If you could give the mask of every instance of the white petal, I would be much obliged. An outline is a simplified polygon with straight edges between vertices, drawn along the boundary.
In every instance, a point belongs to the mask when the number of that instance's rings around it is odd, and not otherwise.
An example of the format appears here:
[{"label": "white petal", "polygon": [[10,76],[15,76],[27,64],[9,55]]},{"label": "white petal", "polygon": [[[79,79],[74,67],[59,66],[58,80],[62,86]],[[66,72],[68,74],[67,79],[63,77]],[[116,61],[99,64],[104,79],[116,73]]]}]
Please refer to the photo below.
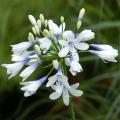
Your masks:
[{"label": "white petal", "polygon": [[64,23],[60,25],[59,29],[59,33],[62,33],[65,29],[65,24],[66,26],[65,21]]},{"label": "white petal", "polygon": [[71,84],[70,89],[77,89],[79,87],[79,83],[77,83],[72,85]]},{"label": "white petal", "polygon": [[51,88],[54,90],[56,90],[56,85],[51,85]]},{"label": "white petal", "polygon": [[95,33],[90,30],[83,30],[78,36],[76,39],[80,42],[81,41],[87,41],[93,39],[95,35]]},{"label": "white petal", "polygon": [[57,93],[61,94],[63,91],[63,86],[64,88],[63,84],[60,84],[56,83],[56,85],[55,89]]},{"label": "white petal", "polygon": [[25,91],[24,93],[24,97],[28,97],[34,94],[34,93],[29,91]]},{"label": "white petal", "polygon": [[77,62],[79,62],[79,54],[76,52],[72,52],[72,54],[71,59]]},{"label": "white petal", "polygon": [[49,98],[52,100],[55,100],[57,99],[62,95],[57,93],[58,92],[52,92],[54,93],[50,94]]},{"label": "white petal", "polygon": [[37,68],[39,65],[39,63],[35,63],[29,66],[25,69],[24,70],[23,72],[22,70],[22,74],[21,72],[20,77],[23,77],[23,80],[27,79]]},{"label": "white petal", "polygon": [[83,93],[83,91],[79,90],[72,90],[71,88],[70,92],[72,95],[78,97],[82,95]]},{"label": "white petal", "polygon": [[53,76],[48,78],[48,83],[47,81],[46,87],[49,87],[54,84],[57,80],[57,74],[56,74]]},{"label": "white petal", "polygon": [[25,51],[22,53],[14,53],[10,56],[12,56],[12,61],[17,62],[22,61],[30,58],[28,57],[35,54],[35,51]]},{"label": "white petal", "polygon": [[72,70],[71,66],[69,70],[73,76],[76,76],[77,72]]},{"label": "white petal", "polygon": [[101,51],[89,50],[89,52],[98,56],[104,60],[111,62],[118,62],[115,60],[116,59],[114,58],[118,56],[118,52],[117,51],[113,49],[114,50],[105,50]]},{"label": "white petal", "polygon": [[99,44],[91,44],[92,47],[97,48],[100,50],[113,50],[113,47],[109,45]]},{"label": "white petal", "polygon": [[70,66],[71,60],[70,62],[70,58],[65,58],[65,65]]},{"label": "white petal", "polygon": [[58,56],[61,57],[65,57],[69,52],[69,47],[67,46],[63,48],[59,51]]},{"label": "white petal", "polygon": [[63,101],[66,106],[70,105],[69,104],[69,94],[67,89],[65,88],[63,92]]},{"label": "white petal", "polygon": [[43,52],[46,53],[46,51],[50,49],[51,45],[51,40],[50,40],[47,38],[42,38],[37,40],[40,42],[40,48],[45,51]]},{"label": "white petal", "polygon": [[68,78],[65,76],[63,75],[57,79],[60,81],[61,81],[66,88],[70,88],[68,81]]},{"label": "white petal", "polygon": [[17,54],[13,54],[12,57],[12,61],[17,62],[25,60],[26,58],[21,55]]},{"label": "white petal", "polygon": [[30,47],[34,44],[33,43],[28,41],[29,42],[23,42],[18,44],[12,45],[11,44],[12,50],[14,53],[19,53],[25,51]]},{"label": "white petal", "polygon": [[64,30],[63,35],[67,40],[73,40],[75,37],[74,33],[71,31],[65,31]]},{"label": "white petal", "polygon": [[51,20],[49,20],[48,23],[49,29],[52,33],[57,34],[59,34],[59,28],[57,24],[56,24]]},{"label": "white petal", "polygon": [[87,50],[89,47],[90,46],[86,43],[82,42],[80,43],[75,43],[74,45],[76,49],[81,50]]},{"label": "white petal", "polygon": [[11,64],[2,64],[3,67],[7,68],[7,73],[9,76],[9,80],[12,76],[13,77],[18,74],[18,73],[28,61],[21,61],[23,62],[19,62]]},{"label": "white petal", "polygon": [[71,60],[71,64],[70,71],[74,76],[74,72],[76,72],[77,73],[82,71],[82,67],[78,62],[73,60],[72,62]]},{"label": "white petal", "polygon": [[63,40],[59,40],[59,44],[63,46],[66,46],[68,42],[69,41]]}]

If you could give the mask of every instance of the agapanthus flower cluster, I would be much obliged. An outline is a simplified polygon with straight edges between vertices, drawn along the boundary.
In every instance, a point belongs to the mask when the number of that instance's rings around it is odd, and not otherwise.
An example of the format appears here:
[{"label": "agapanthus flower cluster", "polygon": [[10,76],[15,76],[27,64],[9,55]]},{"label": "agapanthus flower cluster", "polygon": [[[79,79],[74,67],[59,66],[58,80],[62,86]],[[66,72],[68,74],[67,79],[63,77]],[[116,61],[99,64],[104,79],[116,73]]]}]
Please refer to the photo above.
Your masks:
[{"label": "agapanthus flower cluster", "polygon": [[[83,71],[83,69],[79,61],[80,61],[80,54],[82,51],[86,51],[91,54],[97,55],[98,56],[105,61],[116,62],[115,57],[119,56],[118,55],[118,51],[110,46],[111,45],[97,44],[88,44],[87,42],[91,40],[95,37],[95,33],[91,30],[86,29],[80,32],[74,33],[73,31],[65,29],[66,25],[63,15],[60,19],[60,24],[59,26],[51,20],[49,20],[45,19],[43,15],[41,13],[38,20],[37,20],[31,15],[28,16],[30,22],[31,22],[32,26],[32,30],[33,31],[28,34],[28,41],[22,42],[18,44],[12,45],[11,44],[13,54],[11,55],[12,59],[11,60],[15,63],[11,64],[3,64],[2,66],[6,68],[7,68],[7,74],[9,75],[9,79],[15,76],[19,73],[21,74],[19,76],[23,78],[22,82],[19,83],[23,86],[21,88],[24,92],[24,96],[27,97],[33,95],[43,83],[46,83],[46,87],[51,87],[54,92],[48,97],[52,100],[55,100],[61,97],[62,97],[65,105],[69,105],[69,99],[70,95],[72,95],[78,97],[82,95],[83,91],[78,89],[80,83],[76,83],[72,85],[69,84],[69,79],[67,73],[69,72],[74,76],[78,73]],[[36,80],[30,81],[26,81],[30,76],[36,69],[41,67],[44,64],[48,64],[43,68],[46,69],[50,68],[50,72],[48,74],[40,76],[40,78]],[[85,11],[84,7],[80,11],[76,26],[76,31],[79,31]],[[54,75],[52,74],[56,71]]]}]

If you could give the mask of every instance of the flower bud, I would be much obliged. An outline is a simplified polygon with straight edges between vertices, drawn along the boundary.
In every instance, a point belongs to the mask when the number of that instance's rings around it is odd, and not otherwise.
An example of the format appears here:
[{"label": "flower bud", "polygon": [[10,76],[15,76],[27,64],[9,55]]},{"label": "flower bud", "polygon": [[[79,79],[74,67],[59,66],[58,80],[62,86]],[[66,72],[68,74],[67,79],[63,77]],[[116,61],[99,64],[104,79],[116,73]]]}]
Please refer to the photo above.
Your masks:
[{"label": "flower bud", "polygon": [[41,22],[44,23],[44,18],[43,14],[40,14],[39,19],[40,17]]},{"label": "flower bud", "polygon": [[38,26],[41,30],[41,20],[39,19],[38,18],[37,23]]},{"label": "flower bud", "polygon": [[48,21],[46,20],[44,22],[46,28],[48,25]]},{"label": "flower bud", "polygon": [[81,21],[78,21],[77,24],[77,30],[79,30],[81,26]]},{"label": "flower bud", "polygon": [[56,70],[57,68],[58,70],[59,64],[58,60],[53,60],[52,64],[53,62],[53,66]]},{"label": "flower bud", "polygon": [[34,48],[37,53],[40,54],[41,52],[39,45],[34,45]]},{"label": "flower bud", "polygon": [[34,40],[34,36],[30,31],[28,35],[28,40],[33,41]]},{"label": "flower bud", "polygon": [[37,34],[41,33],[40,32],[39,28],[36,24],[35,27]]},{"label": "flower bud", "polygon": [[50,32],[46,29],[44,29],[43,34],[45,36],[50,36]]},{"label": "flower bud", "polygon": [[62,24],[64,21],[64,17],[62,15],[60,19],[61,21]]},{"label": "flower bud", "polygon": [[85,9],[83,8],[82,8],[79,13],[78,21],[79,19],[80,21],[83,17],[85,13]]},{"label": "flower bud", "polygon": [[32,30],[35,35],[37,34],[36,28],[34,27],[32,27]]},{"label": "flower bud", "polygon": [[35,16],[29,15],[28,14],[28,18],[32,25],[36,25],[36,21],[34,17]]}]

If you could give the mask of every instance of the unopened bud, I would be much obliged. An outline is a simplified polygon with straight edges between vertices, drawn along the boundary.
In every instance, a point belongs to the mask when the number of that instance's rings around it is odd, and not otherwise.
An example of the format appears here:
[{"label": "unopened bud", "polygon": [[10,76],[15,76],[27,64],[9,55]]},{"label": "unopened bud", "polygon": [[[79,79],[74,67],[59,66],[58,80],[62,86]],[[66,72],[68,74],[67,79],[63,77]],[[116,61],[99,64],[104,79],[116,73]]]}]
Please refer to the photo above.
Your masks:
[{"label": "unopened bud", "polygon": [[34,27],[32,27],[32,30],[35,35],[37,34],[36,28]]},{"label": "unopened bud", "polygon": [[79,19],[80,21],[83,17],[85,13],[85,9],[83,8],[82,8],[79,13],[78,21]]},{"label": "unopened bud", "polygon": [[45,36],[50,36],[50,32],[46,29],[44,29],[43,34]]},{"label": "unopened bud", "polygon": [[78,21],[77,24],[77,30],[79,30],[81,26],[81,21]]},{"label": "unopened bud", "polygon": [[37,20],[37,24],[40,29],[41,29],[41,20]]},{"label": "unopened bud", "polygon": [[54,68],[57,69],[58,69],[59,65],[59,64],[58,60],[53,60],[53,62],[52,63]]},{"label": "unopened bud", "polygon": [[32,25],[36,25],[36,21],[34,17],[35,16],[29,15],[28,14],[28,18]]},{"label": "unopened bud", "polygon": [[48,21],[46,20],[44,22],[46,28],[48,25]]},{"label": "unopened bud", "polygon": [[60,19],[61,21],[62,24],[64,21],[64,17],[62,15]]},{"label": "unopened bud", "polygon": [[39,19],[40,17],[41,22],[44,23],[44,18],[43,14],[40,14]]},{"label": "unopened bud", "polygon": [[37,34],[41,33],[40,32],[39,28],[36,24],[35,27]]},{"label": "unopened bud", "polygon": [[30,31],[28,35],[28,40],[33,41],[34,40],[34,36]]},{"label": "unopened bud", "polygon": [[36,51],[39,55],[41,53],[40,46],[38,45],[34,45],[35,52]]}]

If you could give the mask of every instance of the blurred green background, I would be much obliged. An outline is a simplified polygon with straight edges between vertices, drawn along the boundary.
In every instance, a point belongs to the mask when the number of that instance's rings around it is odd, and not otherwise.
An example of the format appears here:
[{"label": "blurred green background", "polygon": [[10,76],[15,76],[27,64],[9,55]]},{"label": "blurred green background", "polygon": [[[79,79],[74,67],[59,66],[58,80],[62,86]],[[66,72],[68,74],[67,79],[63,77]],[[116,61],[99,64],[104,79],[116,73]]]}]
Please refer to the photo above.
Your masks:
[{"label": "blurred green background", "polygon": [[[78,15],[80,9],[84,7],[86,10],[86,12],[81,29],[89,28],[93,30],[96,34],[96,38],[90,42],[93,43],[109,44],[119,50],[120,50],[120,0],[0,0],[0,64],[7,63],[11,63],[11,49],[10,45],[18,43],[27,40],[27,36],[29,31],[31,31],[31,26],[27,18],[28,14],[32,14],[36,17],[38,17],[40,13],[43,13],[47,19],[52,19],[59,23],[59,19],[61,15],[65,17],[65,20],[67,24],[67,29],[74,29],[75,25]],[[84,71],[73,78],[70,75],[70,79],[76,82],[80,81],[80,89],[84,90],[84,95],[79,98],[73,98],[75,112],[76,116],[76,120],[120,120],[120,64],[119,60],[120,56],[117,58],[119,63],[105,63],[100,59],[96,57],[86,54],[86,56],[81,55],[81,63],[83,67]],[[45,88],[44,86],[40,88],[36,95],[34,95],[28,98],[24,98],[23,94],[20,90],[20,86],[19,83],[21,79],[18,76],[13,79],[9,80],[8,79],[5,68],[0,67],[0,120],[63,120],[70,120],[70,114],[67,107],[63,106],[62,100],[55,101],[55,102],[48,99],[48,95],[52,92],[50,90]]]}]

